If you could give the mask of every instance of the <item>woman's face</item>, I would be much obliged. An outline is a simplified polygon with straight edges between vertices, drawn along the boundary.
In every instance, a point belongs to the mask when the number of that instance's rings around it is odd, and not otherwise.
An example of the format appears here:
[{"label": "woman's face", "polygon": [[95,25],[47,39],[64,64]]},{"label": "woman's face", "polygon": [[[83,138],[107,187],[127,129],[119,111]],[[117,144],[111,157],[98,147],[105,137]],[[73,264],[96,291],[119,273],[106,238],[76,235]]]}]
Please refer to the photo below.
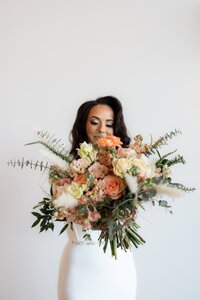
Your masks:
[{"label": "woman's face", "polygon": [[91,108],[88,117],[86,124],[86,130],[89,141],[95,144],[97,140],[101,137],[104,137],[108,135],[112,135],[114,132],[113,126],[114,118],[114,113],[111,107],[107,105],[102,104],[98,104]]}]

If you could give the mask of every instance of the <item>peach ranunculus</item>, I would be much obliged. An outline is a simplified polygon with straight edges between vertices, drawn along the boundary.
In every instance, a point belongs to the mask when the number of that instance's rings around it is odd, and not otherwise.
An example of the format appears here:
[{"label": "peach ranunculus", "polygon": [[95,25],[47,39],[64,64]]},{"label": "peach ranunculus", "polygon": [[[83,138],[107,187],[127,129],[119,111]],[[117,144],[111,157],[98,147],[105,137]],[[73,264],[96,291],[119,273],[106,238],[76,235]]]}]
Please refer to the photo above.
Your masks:
[{"label": "peach ranunculus", "polygon": [[115,200],[120,198],[123,194],[125,187],[124,181],[120,177],[113,175],[108,175],[103,179],[102,183],[104,188],[104,193],[110,197],[111,199]]},{"label": "peach ranunculus", "polygon": [[120,139],[120,138],[113,135],[109,136],[107,136],[99,139],[97,140],[97,144],[101,147],[105,148],[114,147],[118,146],[118,147],[123,144]]}]

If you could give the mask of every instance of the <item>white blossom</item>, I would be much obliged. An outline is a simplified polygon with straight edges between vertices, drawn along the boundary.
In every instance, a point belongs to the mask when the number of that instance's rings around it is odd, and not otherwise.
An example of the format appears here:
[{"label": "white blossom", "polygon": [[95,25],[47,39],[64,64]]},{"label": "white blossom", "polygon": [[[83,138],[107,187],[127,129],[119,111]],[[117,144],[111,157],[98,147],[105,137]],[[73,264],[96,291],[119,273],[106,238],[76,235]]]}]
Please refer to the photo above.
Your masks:
[{"label": "white blossom", "polygon": [[78,203],[77,199],[74,198],[70,193],[64,192],[58,197],[58,198],[54,200],[54,205],[57,207],[62,207],[66,208],[66,209],[75,207]]}]

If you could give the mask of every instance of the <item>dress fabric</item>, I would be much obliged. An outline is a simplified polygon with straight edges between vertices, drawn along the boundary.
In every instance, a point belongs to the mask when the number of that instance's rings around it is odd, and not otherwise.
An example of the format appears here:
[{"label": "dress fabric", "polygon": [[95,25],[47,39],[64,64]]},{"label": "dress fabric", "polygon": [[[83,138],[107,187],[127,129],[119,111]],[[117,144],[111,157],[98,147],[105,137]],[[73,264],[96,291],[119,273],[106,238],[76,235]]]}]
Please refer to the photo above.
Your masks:
[{"label": "dress fabric", "polygon": [[68,240],[66,244],[61,259],[58,280],[58,300],[121,300],[136,300],[137,278],[133,252],[129,250],[126,252],[118,247],[117,252],[117,259],[111,256],[110,248],[108,244],[106,253],[103,252],[103,247],[99,245],[98,239],[100,232],[89,230],[92,241],[84,241],[84,233],[80,225],[74,225],[74,230],[67,229],[68,236]]}]

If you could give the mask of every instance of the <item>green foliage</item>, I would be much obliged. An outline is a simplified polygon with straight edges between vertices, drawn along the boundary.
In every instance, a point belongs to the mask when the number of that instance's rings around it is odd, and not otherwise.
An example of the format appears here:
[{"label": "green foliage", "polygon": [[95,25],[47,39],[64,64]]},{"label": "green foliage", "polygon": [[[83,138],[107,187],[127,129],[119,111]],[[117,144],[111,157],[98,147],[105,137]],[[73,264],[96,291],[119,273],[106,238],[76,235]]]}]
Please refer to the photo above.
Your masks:
[{"label": "green foliage", "polygon": [[41,206],[42,207],[38,210],[41,212],[32,212],[32,213],[34,217],[35,215],[36,219],[32,225],[33,228],[39,224],[40,228],[40,232],[44,231],[44,230],[46,231],[51,228],[52,232],[54,228],[54,224],[52,218],[55,211],[55,209],[52,204],[51,201],[51,199],[47,198],[43,198],[43,201],[39,202],[39,204],[33,208],[35,209]]},{"label": "green foliage", "polygon": [[49,173],[49,179],[54,181],[64,178],[70,178],[70,175],[65,171],[54,169],[52,165],[51,168],[51,169]]},{"label": "green foliage", "polygon": [[166,159],[167,156],[175,152],[170,152],[172,153],[169,153],[166,155],[162,157],[160,157],[160,159],[156,162],[156,166],[157,168],[161,167],[161,168],[165,165],[167,165],[169,167],[173,165],[178,164],[180,163],[185,164],[185,160],[184,160],[183,156],[179,155],[176,156],[172,159]]},{"label": "green foliage", "polygon": [[159,138],[159,139],[154,142],[152,141],[150,145],[150,150],[145,153],[148,155],[155,154],[155,151],[159,149],[161,146],[166,145],[168,140],[174,138],[172,137],[179,135],[177,134],[181,134],[181,131],[176,129],[175,130],[168,133],[167,133]]},{"label": "green foliage", "polygon": [[85,241],[92,241],[92,239],[90,235],[91,234],[86,233],[83,237]]},{"label": "green foliage", "polygon": [[39,138],[40,139],[34,142],[28,143],[25,146],[27,145],[40,144],[42,145],[55,155],[59,157],[63,160],[69,163],[72,161],[72,157],[64,146],[64,144],[60,144],[61,139],[57,139],[53,136],[55,135],[50,135],[47,131],[45,132],[41,131],[37,131],[37,134]]},{"label": "green foliage", "polygon": [[68,223],[64,225],[59,234],[60,235],[66,230],[69,224]]},{"label": "green foliage", "polygon": [[25,167],[30,167],[32,169],[40,169],[40,171],[45,171],[50,169],[50,164],[47,162],[40,161],[26,160],[23,157],[21,160],[17,159],[11,160],[7,162],[8,166],[12,166],[13,167],[17,166],[21,168],[22,170]]},{"label": "green foliage", "polygon": [[183,190],[185,192],[192,192],[196,190],[196,188],[192,188],[194,187],[190,188],[189,188],[183,185],[184,184],[176,183],[172,183],[171,181],[170,185],[179,189]]},{"label": "green foliage", "polygon": [[169,206],[167,201],[165,200],[159,200],[159,202],[158,200],[159,206],[169,208],[172,206]]},{"label": "green foliage", "polygon": [[77,216],[82,217],[86,216],[86,218],[88,214],[87,209],[87,207],[83,204],[81,204],[77,206]]}]

